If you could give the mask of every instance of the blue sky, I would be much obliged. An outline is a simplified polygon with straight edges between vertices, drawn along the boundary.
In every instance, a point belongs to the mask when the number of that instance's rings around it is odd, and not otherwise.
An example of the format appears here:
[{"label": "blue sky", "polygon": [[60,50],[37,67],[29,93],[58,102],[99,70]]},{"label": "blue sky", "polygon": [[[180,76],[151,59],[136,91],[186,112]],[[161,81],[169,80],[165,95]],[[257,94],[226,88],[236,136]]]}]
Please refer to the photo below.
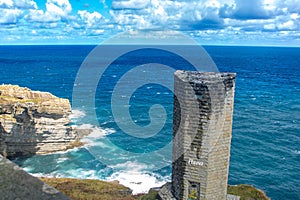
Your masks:
[{"label": "blue sky", "polygon": [[0,44],[97,44],[121,32],[131,30],[173,30],[180,31],[196,40],[201,44],[224,45],[253,45],[300,46],[300,0],[180,0],[0,0]]}]

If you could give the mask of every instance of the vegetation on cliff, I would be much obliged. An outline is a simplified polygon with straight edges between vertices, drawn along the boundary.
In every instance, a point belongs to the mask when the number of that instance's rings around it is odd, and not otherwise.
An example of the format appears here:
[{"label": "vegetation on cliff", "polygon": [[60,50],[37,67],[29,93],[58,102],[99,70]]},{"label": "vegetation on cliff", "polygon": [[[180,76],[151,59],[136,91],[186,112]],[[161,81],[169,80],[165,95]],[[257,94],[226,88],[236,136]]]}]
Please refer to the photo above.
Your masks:
[{"label": "vegetation on cliff", "polygon": [[61,178],[41,178],[42,181],[55,188],[64,194],[68,196],[73,200],[86,200],[84,199],[95,200],[101,199],[110,200],[133,200],[135,199],[131,194],[132,191],[128,188],[119,184],[116,182],[107,182],[96,180],[91,180],[87,179],[83,180],[79,179]]},{"label": "vegetation on cliff", "polygon": [[248,185],[244,184],[240,184],[242,185],[233,186],[229,185],[228,188],[228,193],[231,194],[236,195],[241,197],[241,199],[239,200],[270,200],[263,191],[255,188],[255,187]]},{"label": "vegetation on cliff", "polygon": [[17,103],[15,102],[24,103],[31,102],[37,104],[39,104],[50,100],[54,100],[59,101],[66,105],[68,105],[68,101],[67,99],[59,98],[55,96],[48,92],[34,91],[30,90],[30,89],[25,87],[21,87],[17,85],[6,85],[2,84],[4,85],[0,85],[0,103],[6,103],[4,102],[11,103]]},{"label": "vegetation on cliff", "polygon": [[[131,195],[130,189],[115,182],[108,182],[96,180],[91,180],[87,179],[85,180],[65,178],[41,178],[44,182],[51,186],[55,188],[64,194],[68,196],[73,200],[86,200],[84,199],[95,200],[103,199],[110,200],[156,200],[158,197],[158,192],[154,190],[150,190],[149,194]],[[241,200],[270,200],[263,191],[257,189],[252,186],[246,185],[238,185],[236,186],[228,186],[228,194],[236,195],[241,197]]]}]

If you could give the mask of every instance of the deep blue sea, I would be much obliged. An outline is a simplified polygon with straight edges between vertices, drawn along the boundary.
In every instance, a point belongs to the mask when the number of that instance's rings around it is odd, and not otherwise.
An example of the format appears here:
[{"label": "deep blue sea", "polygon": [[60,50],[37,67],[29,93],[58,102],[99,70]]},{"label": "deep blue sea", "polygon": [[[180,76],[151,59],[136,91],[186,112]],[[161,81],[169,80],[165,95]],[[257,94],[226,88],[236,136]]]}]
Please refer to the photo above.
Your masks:
[{"label": "deep blue sea", "polygon": [[[159,186],[171,179],[171,151],[172,127],[173,95],[172,91],[150,81],[131,93],[128,111],[134,124],[144,128],[151,123],[149,109],[153,104],[161,104],[165,109],[165,114],[152,114],[153,119],[166,118],[165,124],[158,134],[144,137],[136,137],[126,134],[115,122],[111,104],[113,91],[119,79],[123,78],[125,74],[136,66],[148,62],[155,62],[174,65],[181,69],[192,69],[181,60],[172,57],[173,55],[151,50],[136,52],[128,56],[122,56],[112,63],[104,73],[96,88],[94,93],[79,83],[74,84],[78,72],[83,61],[95,46],[0,46],[0,84],[15,84],[37,90],[50,92],[59,97],[68,98],[72,103],[73,88],[80,87],[82,91],[81,104],[73,105],[72,125],[93,128],[92,134],[83,140],[87,143],[84,147],[54,154],[34,156],[26,159],[17,159],[16,162],[27,171],[38,176],[89,178],[108,180],[118,180],[123,184],[132,188],[134,193],[145,192],[151,187]],[[269,197],[275,200],[296,200],[300,198],[300,48],[276,47],[242,47],[204,46],[206,50],[212,58],[221,72],[237,72],[233,130],[229,178],[229,184],[250,184],[265,191]],[[153,69],[151,73],[157,74],[157,78],[166,81],[172,81],[173,76],[162,76],[163,71]],[[94,104],[83,104],[91,98],[95,99]],[[96,113],[96,123],[91,117]],[[130,80],[127,85],[135,85]],[[90,82],[88,75],[85,81]],[[99,56],[99,60],[107,58]]]}]

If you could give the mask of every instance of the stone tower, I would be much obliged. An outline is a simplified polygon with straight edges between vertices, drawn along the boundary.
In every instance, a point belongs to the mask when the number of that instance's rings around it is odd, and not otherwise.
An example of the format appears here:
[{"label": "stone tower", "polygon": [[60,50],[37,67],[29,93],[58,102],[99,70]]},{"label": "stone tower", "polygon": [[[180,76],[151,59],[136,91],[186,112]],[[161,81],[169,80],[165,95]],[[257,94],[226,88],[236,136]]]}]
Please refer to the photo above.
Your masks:
[{"label": "stone tower", "polygon": [[227,197],[227,188],[229,165],[230,150],[232,131],[232,121],[234,100],[235,80],[236,75],[233,73],[217,73],[181,71],[175,72],[175,94],[174,109],[173,132],[173,148],[172,183],[168,185],[173,197],[168,197],[169,199],[186,200],[225,200]]}]

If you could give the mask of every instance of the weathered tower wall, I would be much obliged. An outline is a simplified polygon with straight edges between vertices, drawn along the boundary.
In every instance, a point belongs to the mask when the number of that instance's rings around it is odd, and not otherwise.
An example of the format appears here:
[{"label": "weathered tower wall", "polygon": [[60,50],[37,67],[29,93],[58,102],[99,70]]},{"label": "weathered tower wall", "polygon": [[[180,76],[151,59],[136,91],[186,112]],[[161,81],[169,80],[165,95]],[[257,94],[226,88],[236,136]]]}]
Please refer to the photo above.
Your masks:
[{"label": "weathered tower wall", "polygon": [[173,153],[172,178],[171,191],[176,199],[181,200],[197,199],[206,200],[226,200],[227,188],[229,165],[230,150],[232,131],[232,121],[234,100],[235,80],[236,75],[233,73],[207,73],[183,71],[177,71],[175,74],[175,96],[174,109],[173,132]]}]

